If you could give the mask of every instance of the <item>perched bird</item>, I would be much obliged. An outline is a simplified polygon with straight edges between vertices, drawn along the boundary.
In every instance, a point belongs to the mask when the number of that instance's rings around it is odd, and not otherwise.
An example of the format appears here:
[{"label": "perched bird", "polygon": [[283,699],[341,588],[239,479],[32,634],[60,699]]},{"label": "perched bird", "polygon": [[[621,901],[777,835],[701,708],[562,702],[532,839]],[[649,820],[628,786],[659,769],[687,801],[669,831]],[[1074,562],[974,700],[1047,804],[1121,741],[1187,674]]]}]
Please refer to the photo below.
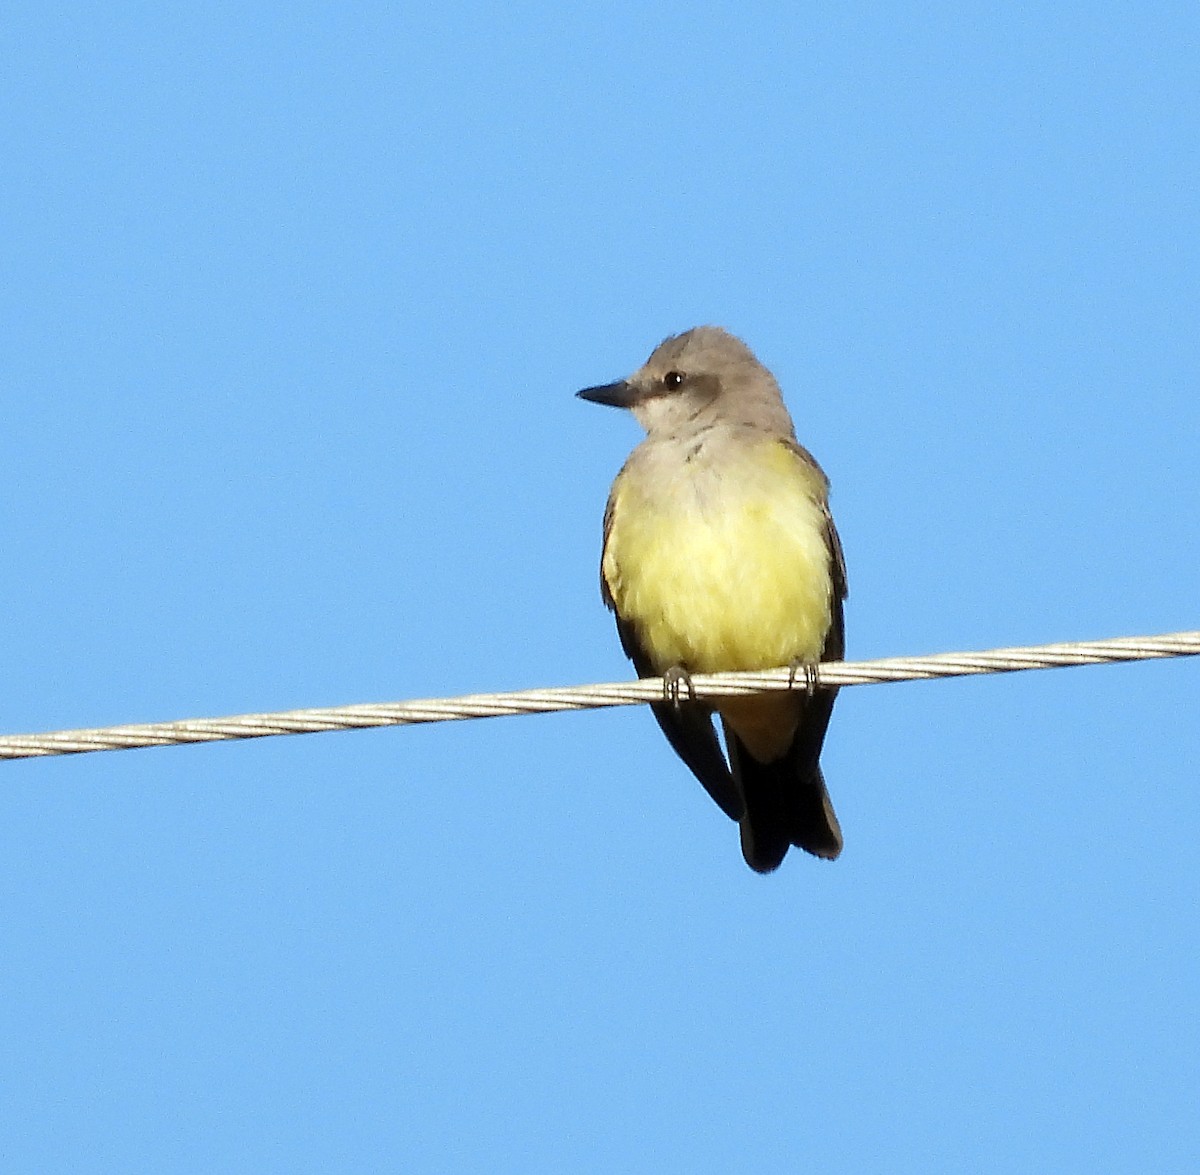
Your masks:
[{"label": "perched bird", "polygon": [[[630,409],[647,433],[615,478],[607,504],[601,565],[601,595],[615,616],[622,645],[640,676],[665,676],[668,692],[651,709],[671,745],[726,814],[739,823],[743,855],[751,868],[764,874],[778,867],[791,844],[830,860],[839,855],[843,840],[818,762],[837,689],[812,687],[811,666],[844,657],[843,604],[847,590],[843,553],[828,506],[828,479],[812,456],[798,443],[777,382],[744,343],[721,328],[705,325],[665,339],[630,378],[578,392],[585,401]],[[689,698],[690,674],[790,666],[806,684],[791,691],[704,703]],[[723,755],[712,720],[714,709],[722,720],[726,751]]]}]

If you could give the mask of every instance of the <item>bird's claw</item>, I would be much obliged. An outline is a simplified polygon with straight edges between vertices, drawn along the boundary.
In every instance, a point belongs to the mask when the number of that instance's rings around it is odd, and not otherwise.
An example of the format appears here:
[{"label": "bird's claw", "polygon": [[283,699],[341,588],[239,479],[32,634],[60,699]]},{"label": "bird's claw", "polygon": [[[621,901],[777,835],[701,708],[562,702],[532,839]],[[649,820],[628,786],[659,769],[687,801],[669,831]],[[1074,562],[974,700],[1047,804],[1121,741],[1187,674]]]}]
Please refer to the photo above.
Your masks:
[{"label": "bird's claw", "polygon": [[688,671],[681,666],[673,666],[663,674],[663,685],[664,699],[676,708],[680,706],[680,699],[681,685],[686,689],[689,700],[696,701],[695,689]]},{"label": "bird's claw", "polygon": [[798,659],[790,662],[788,686],[789,690],[795,687],[798,675],[803,675],[805,692],[808,698],[812,698],[816,691],[818,683],[818,674],[816,664],[812,662]]}]

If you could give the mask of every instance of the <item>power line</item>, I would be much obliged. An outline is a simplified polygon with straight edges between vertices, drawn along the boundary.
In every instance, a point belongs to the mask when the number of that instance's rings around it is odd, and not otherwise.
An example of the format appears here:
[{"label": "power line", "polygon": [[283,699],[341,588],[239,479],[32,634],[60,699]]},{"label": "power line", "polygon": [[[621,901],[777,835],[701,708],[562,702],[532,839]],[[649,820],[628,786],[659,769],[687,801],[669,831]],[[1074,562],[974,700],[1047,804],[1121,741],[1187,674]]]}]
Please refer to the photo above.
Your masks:
[{"label": "power line", "polygon": [[[0,736],[0,760],[305,733],[620,706],[661,700],[664,695],[662,678],[648,678],[633,682],[503,692],[401,702],[367,704],[31,734]],[[1200,630],[1160,635],[997,649],[988,651],[825,663],[816,668],[816,684],[848,686],[1200,655]],[[764,671],[692,676],[693,695],[700,700],[806,688],[803,679],[787,668]]]}]

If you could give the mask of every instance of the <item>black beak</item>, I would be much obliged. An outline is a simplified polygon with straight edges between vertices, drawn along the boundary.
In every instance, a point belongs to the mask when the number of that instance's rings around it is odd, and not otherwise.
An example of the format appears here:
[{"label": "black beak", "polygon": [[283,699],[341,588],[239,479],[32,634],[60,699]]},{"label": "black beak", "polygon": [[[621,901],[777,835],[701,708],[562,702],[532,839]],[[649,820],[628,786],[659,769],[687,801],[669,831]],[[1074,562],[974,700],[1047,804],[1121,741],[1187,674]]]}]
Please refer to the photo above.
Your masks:
[{"label": "black beak", "polygon": [[591,402],[603,405],[622,408],[630,408],[636,400],[636,391],[628,381],[621,380],[610,384],[586,388],[577,393],[578,397]]}]

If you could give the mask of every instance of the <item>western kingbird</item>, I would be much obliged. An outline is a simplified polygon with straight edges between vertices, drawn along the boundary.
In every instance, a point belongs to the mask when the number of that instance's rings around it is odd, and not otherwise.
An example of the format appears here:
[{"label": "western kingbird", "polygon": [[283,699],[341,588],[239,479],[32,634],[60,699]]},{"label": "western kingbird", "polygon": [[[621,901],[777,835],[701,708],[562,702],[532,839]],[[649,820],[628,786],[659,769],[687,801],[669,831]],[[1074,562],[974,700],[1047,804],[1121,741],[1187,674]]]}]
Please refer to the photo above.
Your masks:
[{"label": "western kingbird", "polygon": [[[585,400],[631,410],[648,435],[633,451],[613,482],[605,513],[601,574],[602,598],[615,615],[621,643],[640,677],[665,676],[669,692],[651,708],[668,741],[723,811],[739,823],[743,856],[752,869],[765,873],[778,867],[791,844],[828,860],[839,856],[843,840],[818,761],[837,690],[812,687],[811,666],[844,655],[843,604],[847,592],[843,552],[828,506],[828,480],[814,458],[798,443],[777,382],[743,342],[719,327],[704,326],[665,339],[630,378],[578,392]],[[685,699],[691,673],[763,669],[789,665],[803,674],[808,688],[705,703]],[[727,755],[723,755],[711,718],[713,709],[721,716]]]}]

